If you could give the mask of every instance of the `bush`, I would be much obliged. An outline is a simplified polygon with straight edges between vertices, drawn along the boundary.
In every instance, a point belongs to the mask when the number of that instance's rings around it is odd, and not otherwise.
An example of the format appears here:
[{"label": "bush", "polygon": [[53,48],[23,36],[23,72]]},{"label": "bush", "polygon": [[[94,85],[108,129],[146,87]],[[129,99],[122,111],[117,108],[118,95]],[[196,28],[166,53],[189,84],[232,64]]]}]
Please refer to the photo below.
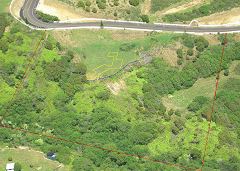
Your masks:
[{"label": "bush", "polygon": [[138,6],[139,4],[139,0],[129,0],[129,4],[133,6]]},{"label": "bush", "polygon": [[149,23],[149,19],[148,15],[142,15],[141,18],[143,22]]},{"label": "bush", "polygon": [[179,58],[183,58],[183,53],[182,49],[177,49],[176,54],[177,52],[177,57]]},{"label": "bush", "polygon": [[209,100],[207,97],[202,96],[198,96],[196,97],[195,97],[192,103],[188,106],[188,110],[194,112],[196,112],[203,107],[203,105],[207,104]]},{"label": "bush", "polygon": [[93,8],[92,11],[93,13],[97,13],[97,9],[95,8]]},{"label": "bush", "polygon": [[45,22],[50,22],[59,21],[59,18],[58,17],[46,14],[43,13],[39,11],[36,11],[36,13],[39,19],[40,19]]},{"label": "bush", "polygon": [[132,43],[124,43],[120,45],[120,50],[123,51],[129,51],[135,48],[136,46],[136,44]]},{"label": "bush", "polygon": [[14,167],[14,171],[21,171],[22,169],[22,167],[20,163],[15,163]]},{"label": "bush", "polygon": [[117,17],[118,13],[117,15],[117,12],[114,12],[114,16]]},{"label": "bush", "polygon": [[[207,4],[203,5],[198,8],[184,12],[179,12],[172,14],[165,15],[163,18],[164,21],[172,22],[177,21],[190,21],[196,18],[209,15],[214,13],[219,12],[226,10],[228,10],[235,7],[239,7],[240,5],[240,1],[238,0],[214,0]],[[156,1],[160,1],[158,0],[153,0]],[[167,0],[169,1],[171,0]]]},{"label": "bush", "polygon": [[228,76],[229,75],[229,71],[230,70],[226,69],[224,71],[224,76]]},{"label": "bush", "polygon": [[47,41],[46,42],[44,46],[45,48],[49,50],[53,50],[54,47],[53,46],[51,42]]},{"label": "bush", "polygon": [[79,8],[81,8],[85,9],[85,5],[83,1],[79,1],[77,4],[78,9]]},{"label": "bush", "polygon": [[114,6],[119,6],[119,1],[118,0],[114,0]]},{"label": "bush", "polygon": [[193,56],[193,49],[188,49],[187,51],[187,55],[192,56]]},{"label": "bush", "polygon": [[85,9],[86,12],[90,12],[90,7],[87,6]]},{"label": "bush", "polygon": [[0,40],[3,35],[5,31],[5,28],[9,25],[9,21],[7,20],[7,16],[4,14],[0,14]]},{"label": "bush", "polygon": [[183,60],[182,59],[178,59],[177,62],[178,65],[182,65],[183,64]]},{"label": "bush", "polygon": [[187,34],[184,34],[182,38],[183,40],[183,42],[181,43],[185,44],[183,45],[189,48],[193,48],[194,46],[194,40],[192,36]]},{"label": "bush", "polygon": [[88,0],[86,2],[86,6],[89,6],[87,7],[91,6],[91,2]]},{"label": "bush", "polygon": [[103,100],[108,100],[110,96],[110,91],[107,89],[105,89],[101,91],[96,94],[96,98]]}]

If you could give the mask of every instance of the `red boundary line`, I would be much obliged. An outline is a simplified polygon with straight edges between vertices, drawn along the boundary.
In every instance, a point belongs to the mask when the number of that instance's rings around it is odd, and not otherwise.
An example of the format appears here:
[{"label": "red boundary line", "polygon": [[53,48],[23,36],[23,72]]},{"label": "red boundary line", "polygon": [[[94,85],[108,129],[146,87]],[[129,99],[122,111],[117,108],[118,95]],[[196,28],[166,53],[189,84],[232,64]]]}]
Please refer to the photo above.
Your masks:
[{"label": "red boundary line", "polygon": [[[113,153],[127,157],[134,157],[143,159],[151,162],[158,163],[172,167],[188,170],[196,170],[196,168],[192,168],[184,166],[178,164],[174,164],[158,160],[152,159],[150,157],[127,153],[118,151],[91,144],[88,144],[76,141],[73,141],[62,138],[56,136],[44,135],[42,133],[32,132],[19,128],[13,128],[13,127],[0,124],[0,128],[10,129],[15,131],[19,131],[30,135],[35,135],[48,138],[48,139],[52,139],[70,143],[98,149],[109,152],[109,153]],[[215,104],[216,98],[219,82],[219,78],[222,66],[223,59],[225,46],[227,42],[226,41],[227,34],[225,34],[224,45],[222,49],[222,55],[220,59],[219,68],[219,70],[217,74],[215,91],[214,92],[214,97],[210,114],[209,119],[207,136],[206,137],[206,141],[204,149],[204,152],[202,160],[202,164],[201,171],[204,166],[206,153],[207,149],[210,132],[211,129],[212,115],[214,111]],[[18,90],[20,90],[23,83],[28,76],[28,71],[33,58],[32,57],[31,60],[27,66],[26,70],[25,70],[23,78],[19,85],[18,85],[13,97],[13,99],[18,92]],[[44,32],[34,51],[33,57],[36,55],[36,52],[40,45],[45,35],[45,32]]]},{"label": "red boundary line", "polygon": [[28,72],[31,70],[29,70],[31,67],[31,62],[35,61],[34,60],[34,58],[37,53],[37,51],[40,46],[42,41],[43,41],[46,34],[46,31],[44,31],[44,32],[41,36],[40,40],[37,43],[35,47],[31,58],[24,72],[22,80],[17,84],[16,89],[13,95],[11,100],[15,99],[14,98],[18,93],[21,89],[24,82],[28,77],[31,72]]},{"label": "red boundary line", "polygon": [[124,152],[119,151],[106,148],[99,146],[96,145],[83,143],[78,141],[74,141],[68,140],[64,138],[59,137],[52,135],[45,135],[41,133],[33,132],[29,131],[19,128],[13,128],[12,126],[8,126],[0,124],[0,127],[16,131],[20,131],[20,132],[32,135],[35,135],[43,137],[50,139],[52,139],[64,142],[70,143],[87,147],[89,147],[93,148],[98,149],[109,152],[110,153],[114,153],[120,155],[122,155],[126,157],[134,157],[143,159],[147,161],[148,161],[165,165],[172,167],[179,168],[179,169],[192,170],[196,170],[196,168],[192,168],[184,166],[178,164],[174,164],[163,161],[152,159],[151,158],[147,156],[143,156],[134,154],[131,154]]},{"label": "red boundary line", "polygon": [[[69,140],[55,136],[45,135],[41,133],[33,132],[28,131],[20,128],[14,128],[10,126],[3,125],[1,122],[0,125],[1,128],[10,129],[14,131],[19,131],[23,133],[26,133],[30,135],[35,135],[48,138],[48,139],[52,139],[60,141],[84,146],[93,148],[98,149],[109,152],[109,153],[113,153],[127,157],[134,157],[144,159],[144,160],[156,163],[162,164],[167,166],[174,167],[177,169],[194,170],[196,169],[180,165],[158,160],[152,159],[148,156],[143,156],[134,154],[130,154],[128,153],[110,149],[95,145],[91,144],[81,143],[83,142],[73,141]],[[33,61],[39,47],[44,39],[43,39],[46,34],[46,31],[44,31],[34,50],[32,57],[27,65],[26,69],[25,69],[23,77],[21,81],[16,87],[16,89],[11,100],[18,94],[21,89],[24,82],[29,75],[30,74],[29,70],[31,66],[31,62]]]},{"label": "red boundary line", "polygon": [[202,160],[202,164],[201,169],[202,170],[205,164],[205,156],[206,158],[207,151],[209,140],[210,135],[211,131],[212,116],[215,110],[215,106],[217,97],[217,93],[219,84],[220,77],[220,73],[222,69],[222,65],[224,56],[225,49],[227,42],[227,32],[224,37],[224,42],[222,47],[222,51],[219,63],[219,67],[216,77],[216,81],[215,86],[213,99],[210,113],[209,114],[208,131],[207,131],[205,143],[204,148]]}]

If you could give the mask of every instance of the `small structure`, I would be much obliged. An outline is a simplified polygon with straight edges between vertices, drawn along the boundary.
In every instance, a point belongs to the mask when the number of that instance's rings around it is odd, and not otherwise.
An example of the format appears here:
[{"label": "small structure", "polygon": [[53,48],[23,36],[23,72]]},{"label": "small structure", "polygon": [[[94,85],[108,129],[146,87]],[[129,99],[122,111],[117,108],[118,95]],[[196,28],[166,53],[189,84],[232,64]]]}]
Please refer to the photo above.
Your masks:
[{"label": "small structure", "polygon": [[47,154],[47,158],[51,160],[56,160],[56,154],[53,152],[48,152]]},{"label": "small structure", "polygon": [[14,171],[14,167],[15,163],[8,163],[6,166],[6,171]]},{"label": "small structure", "polygon": [[188,24],[192,27],[198,27],[199,26],[199,22],[196,20],[192,20],[190,24]]}]

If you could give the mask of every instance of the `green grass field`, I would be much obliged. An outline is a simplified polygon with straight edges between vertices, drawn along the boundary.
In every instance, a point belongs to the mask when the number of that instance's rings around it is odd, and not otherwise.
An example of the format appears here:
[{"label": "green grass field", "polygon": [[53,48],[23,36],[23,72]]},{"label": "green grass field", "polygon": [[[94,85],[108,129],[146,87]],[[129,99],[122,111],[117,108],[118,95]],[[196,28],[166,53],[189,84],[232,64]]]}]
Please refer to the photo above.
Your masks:
[{"label": "green grass field", "polygon": [[[203,78],[199,79],[191,88],[183,90],[177,91],[171,95],[167,97],[166,96],[163,98],[165,102],[165,104],[175,108],[178,109],[186,109],[187,107],[192,101],[195,97],[199,96],[203,96],[211,98],[213,97],[213,93],[215,88],[215,76],[211,76],[213,77]],[[231,78],[239,78],[239,74],[238,76],[234,71],[234,70],[238,63],[239,65],[239,61],[234,61],[236,62],[233,62],[230,68],[230,75],[226,77],[226,76],[223,75],[223,71],[221,74],[221,78],[219,84],[219,88],[220,88]]]},{"label": "green grass field", "polygon": [[0,13],[5,12],[9,11],[8,10],[8,7],[11,1],[12,0],[0,0]]},{"label": "green grass field", "polygon": [[71,43],[71,45],[67,47],[71,49],[77,54],[78,60],[84,62],[88,69],[88,77],[91,79],[97,78],[112,74],[116,72],[125,65],[130,62],[139,59],[138,52],[150,50],[153,46],[164,45],[171,43],[175,35],[166,33],[157,33],[152,35],[146,36],[143,38],[139,38],[132,40],[116,40],[111,37],[111,33],[105,30],[95,31],[79,30],[77,31],[71,31],[69,35],[69,39]]},{"label": "green grass field", "polygon": [[[37,170],[42,171],[52,171],[55,169],[59,170],[60,171],[65,171],[69,170],[69,169],[63,166],[58,169],[57,169],[60,164],[61,163],[57,162],[46,159],[42,153],[36,151],[25,149],[17,149],[1,148],[0,153],[0,170],[5,170],[5,167],[7,163],[11,163],[8,160],[9,156],[10,157],[12,158],[12,162],[17,162],[21,164],[22,168],[22,170],[27,171]],[[29,166],[31,165],[32,167]]]}]

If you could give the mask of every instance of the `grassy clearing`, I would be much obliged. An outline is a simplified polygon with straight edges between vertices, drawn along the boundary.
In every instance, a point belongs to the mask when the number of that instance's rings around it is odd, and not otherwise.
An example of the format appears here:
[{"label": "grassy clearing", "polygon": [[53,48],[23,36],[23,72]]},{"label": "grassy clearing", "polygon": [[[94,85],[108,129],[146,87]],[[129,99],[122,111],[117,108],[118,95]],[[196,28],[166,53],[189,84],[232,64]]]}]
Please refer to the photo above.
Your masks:
[{"label": "grassy clearing", "polygon": [[[163,97],[164,104],[169,108],[182,109],[186,109],[187,107],[192,101],[195,97],[199,96],[203,96],[211,98],[213,97],[213,93],[215,86],[215,76],[211,76],[213,77],[203,78],[199,79],[192,87],[188,89],[182,90],[176,92],[171,95]],[[219,84],[220,89],[230,78],[239,78],[239,74],[238,76],[234,71],[236,66],[240,63],[239,61],[234,61],[236,62],[233,62],[230,68],[230,75],[226,77],[226,76],[223,75],[223,71],[221,74],[221,78]]]},{"label": "grassy clearing", "polygon": [[[66,41],[65,39],[65,46],[68,46],[68,48],[73,50],[77,55],[78,61],[81,61],[85,63],[88,69],[88,78],[92,79],[112,74],[116,72],[126,64],[132,61],[139,59],[139,52],[148,50],[154,46],[168,44],[172,42],[174,37],[172,34],[163,33],[159,33],[132,40],[117,40],[112,37],[111,33],[105,30],[95,31],[80,30],[76,31],[70,31],[64,36],[70,40]],[[124,34],[121,35],[124,36]]]},{"label": "grassy clearing", "polygon": [[[63,167],[63,166],[58,169],[57,168],[59,167],[60,163],[46,159],[42,153],[36,151],[25,149],[16,149],[2,148],[0,151],[0,170],[5,170],[5,167],[8,162],[8,158],[10,157],[14,160],[11,162],[17,162],[21,164],[24,171],[38,170],[41,171],[51,171],[55,169],[59,170],[60,171],[65,171],[70,170],[65,167]],[[30,167],[31,164],[34,167]]]},{"label": "grassy clearing", "polygon": [[8,7],[10,4],[11,0],[0,0],[0,13],[7,12],[8,11]]},{"label": "grassy clearing", "polygon": [[186,0],[151,0],[151,11],[154,12],[160,11],[174,4],[185,1]]}]

